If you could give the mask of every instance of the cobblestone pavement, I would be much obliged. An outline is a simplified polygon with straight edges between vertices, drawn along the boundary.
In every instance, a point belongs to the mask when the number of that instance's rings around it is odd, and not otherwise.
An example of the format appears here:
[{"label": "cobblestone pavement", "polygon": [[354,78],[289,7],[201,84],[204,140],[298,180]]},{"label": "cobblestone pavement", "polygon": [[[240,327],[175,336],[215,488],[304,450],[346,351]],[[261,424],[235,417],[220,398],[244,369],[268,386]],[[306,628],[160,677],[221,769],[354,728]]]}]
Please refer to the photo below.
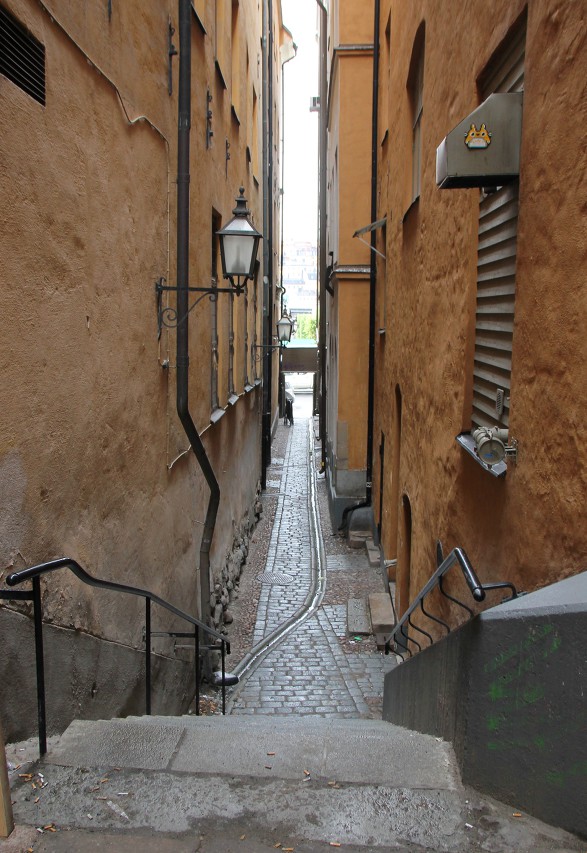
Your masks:
[{"label": "cobblestone pavement", "polygon": [[[312,421],[297,417],[294,428],[288,428],[289,436],[283,460],[273,460],[281,469],[281,479],[268,481],[268,485],[280,489],[259,601],[254,636],[255,645],[263,643],[284,625],[294,623],[288,633],[265,652],[260,651],[254,663],[244,673],[229,703],[230,714],[265,715],[314,715],[339,718],[380,718],[384,675],[395,663],[394,658],[377,651],[372,638],[349,638],[346,629],[346,598],[384,589],[378,571],[370,568],[366,553],[353,551],[332,535],[324,515],[325,483],[317,483],[322,509],[322,523],[317,530],[318,541],[312,525],[312,511],[317,518],[314,464]],[[326,576],[319,607],[310,606],[322,573]]]}]

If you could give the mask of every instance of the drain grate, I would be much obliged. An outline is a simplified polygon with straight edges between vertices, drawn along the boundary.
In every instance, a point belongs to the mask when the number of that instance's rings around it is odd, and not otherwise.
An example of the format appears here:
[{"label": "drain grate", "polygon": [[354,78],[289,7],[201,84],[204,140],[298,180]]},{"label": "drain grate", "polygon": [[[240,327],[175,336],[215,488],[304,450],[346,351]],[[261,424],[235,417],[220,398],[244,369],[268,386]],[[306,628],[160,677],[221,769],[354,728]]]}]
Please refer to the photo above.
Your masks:
[{"label": "drain grate", "polygon": [[292,575],[276,572],[277,573],[267,572],[257,575],[257,581],[264,583],[268,583],[276,585],[286,585],[292,583],[294,579]]}]

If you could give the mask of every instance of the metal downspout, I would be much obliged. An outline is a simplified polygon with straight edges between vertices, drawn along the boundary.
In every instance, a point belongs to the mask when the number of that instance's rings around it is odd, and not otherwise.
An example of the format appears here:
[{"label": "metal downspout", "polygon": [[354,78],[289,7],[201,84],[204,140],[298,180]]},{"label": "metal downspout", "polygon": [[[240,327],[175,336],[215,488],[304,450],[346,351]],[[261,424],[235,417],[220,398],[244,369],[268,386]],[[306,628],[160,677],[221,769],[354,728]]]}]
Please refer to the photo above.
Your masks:
[{"label": "metal downspout", "polygon": [[[367,429],[366,490],[366,504],[370,506],[372,502],[373,449],[374,415],[375,330],[376,310],[376,254],[373,250],[376,246],[376,232],[373,228],[371,232],[370,287],[369,318],[368,398]],[[380,0],[375,0],[374,19],[373,64],[372,119],[372,144],[371,161],[372,165],[371,186],[371,222],[375,222],[377,218],[378,142],[378,105],[380,14]]]},{"label": "metal downspout", "polygon": [[321,466],[323,471],[326,464],[326,441],[327,435],[326,412],[326,363],[327,359],[326,324],[326,305],[327,283],[326,244],[327,230],[326,211],[327,165],[328,92],[327,83],[327,56],[328,20],[327,9],[322,0],[317,0],[320,11],[320,102],[319,155],[319,277],[320,285],[319,296],[319,355],[320,389],[319,432],[321,447]]},{"label": "metal downspout", "polygon": [[271,461],[271,419],[272,363],[271,338],[273,323],[273,265],[272,261],[273,243],[273,222],[271,197],[273,169],[272,160],[272,117],[271,98],[273,89],[272,84],[272,0],[263,0],[262,27],[263,25],[262,76],[263,106],[263,230],[264,234],[263,249],[263,292],[264,296],[263,327],[263,353],[262,436],[262,455],[261,488],[265,490],[267,469]]},{"label": "metal downspout", "polygon": [[178,320],[177,331],[177,412],[192,449],[210,490],[210,496],[200,546],[200,561],[199,565],[200,583],[201,620],[209,625],[210,597],[210,549],[216,521],[220,497],[219,485],[197,430],[189,412],[188,385],[189,351],[188,318],[189,250],[190,151],[191,98],[191,0],[179,0],[179,34],[180,46],[178,100],[178,164],[177,187],[177,309]]}]

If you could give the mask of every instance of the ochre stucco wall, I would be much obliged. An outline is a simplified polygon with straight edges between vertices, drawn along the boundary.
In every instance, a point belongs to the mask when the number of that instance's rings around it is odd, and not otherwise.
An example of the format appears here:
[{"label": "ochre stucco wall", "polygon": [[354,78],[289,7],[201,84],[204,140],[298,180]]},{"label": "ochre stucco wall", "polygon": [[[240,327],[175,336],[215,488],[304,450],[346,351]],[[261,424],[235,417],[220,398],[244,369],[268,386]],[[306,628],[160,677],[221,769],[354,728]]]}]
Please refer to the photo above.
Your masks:
[{"label": "ochre stucco wall", "polygon": [[330,53],[330,81],[328,159],[329,200],[328,215],[328,251],[332,251],[334,297],[327,296],[328,316],[328,377],[327,426],[328,444],[332,451],[328,461],[336,470],[328,471],[329,480],[341,494],[359,497],[364,493],[364,474],[366,463],[369,279],[369,248],[353,237],[355,231],[369,224],[371,191],[370,148],[372,73],[372,4],[337,2],[333,11],[331,37],[335,53]]},{"label": "ochre stucco wall", "polygon": [[[488,476],[455,442],[456,433],[469,428],[475,306],[478,190],[438,190],[435,184],[435,151],[442,138],[479,103],[475,81],[522,11],[522,2],[496,2],[489,6],[473,2],[391,2],[391,52],[388,154],[379,171],[390,178],[382,197],[387,196],[387,252],[386,279],[387,331],[377,350],[375,432],[378,444],[382,430],[387,437],[382,540],[386,559],[398,555],[389,518],[401,508],[388,504],[395,489],[391,481],[392,423],[396,383],[401,388],[403,406],[398,494],[409,497],[412,515],[410,598],[416,594],[435,568],[435,541],[440,538],[446,550],[463,546],[483,581],[507,579],[526,591],[584,569],[587,552],[586,362],[585,217],[586,149],[568,141],[579,137],[585,118],[583,96],[587,65],[583,4],[535,0],[528,5],[511,402],[510,435],[518,440],[518,461],[501,481]],[[413,41],[422,19],[426,25],[422,137],[422,189],[419,201],[407,212],[406,187],[410,187],[411,119],[406,83]],[[375,456],[374,495],[379,492],[379,465]]]},{"label": "ochre stucco wall", "polygon": [[[199,549],[209,492],[176,414],[176,331],[164,329],[158,341],[154,284],[161,277],[175,284],[178,56],[173,59],[173,94],[167,94],[167,21],[175,26],[174,44],[180,49],[176,1],[114,4],[110,23],[103,3],[71,4],[58,0],[45,4],[22,0],[9,0],[7,7],[46,47],[47,106],[43,107],[0,75],[0,193],[8,202],[0,215],[0,303],[6,331],[0,357],[3,380],[0,390],[0,580],[11,570],[63,555],[74,557],[97,576],[148,588],[195,615],[200,615]],[[256,227],[262,230],[262,195],[245,151],[253,137],[261,143],[261,109],[257,110],[258,133],[252,133],[250,112],[243,107],[239,126],[231,112],[231,91],[224,88],[214,64],[213,14],[207,3],[206,36],[192,15],[192,80],[190,285],[209,285],[212,266],[211,216],[216,209],[227,223],[242,181]],[[234,361],[235,388],[240,397],[217,424],[210,427],[210,301],[206,298],[190,315],[190,408],[220,484],[220,508],[211,551],[213,581],[220,573],[242,520],[253,503],[260,472],[260,386],[244,394],[243,352]],[[59,572],[48,579],[43,604],[48,620],[118,642],[142,647],[143,605],[125,597],[98,593]],[[260,12],[253,1],[240,3],[242,84],[260,97]],[[244,347],[244,297],[235,300],[236,346]],[[214,143],[206,148],[206,90],[212,93]],[[254,340],[253,291],[249,297],[249,344]],[[228,370],[228,334],[222,329],[223,372]],[[263,296],[259,285],[256,323],[260,329]],[[163,304],[175,305],[174,294],[164,294]],[[224,138],[230,141],[230,160],[226,163]],[[249,76],[245,73],[246,46],[249,52]]]}]

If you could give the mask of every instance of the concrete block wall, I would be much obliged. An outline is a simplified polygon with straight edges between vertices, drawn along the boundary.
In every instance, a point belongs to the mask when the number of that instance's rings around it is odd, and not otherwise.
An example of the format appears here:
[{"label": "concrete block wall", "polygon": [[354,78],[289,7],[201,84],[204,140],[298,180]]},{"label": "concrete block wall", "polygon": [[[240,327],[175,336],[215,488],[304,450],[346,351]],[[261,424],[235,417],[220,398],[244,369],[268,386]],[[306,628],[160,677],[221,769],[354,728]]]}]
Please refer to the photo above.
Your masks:
[{"label": "concrete block wall", "polygon": [[452,741],[459,762],[464,782],[543,820],[587,837],[587,704],[585,694],[587,679],[587,654],[584,635],[587,624],[587,571],[541,590],[490,609],[439,642],[396,667],[385,678],[383,717],[387,721]]}]

